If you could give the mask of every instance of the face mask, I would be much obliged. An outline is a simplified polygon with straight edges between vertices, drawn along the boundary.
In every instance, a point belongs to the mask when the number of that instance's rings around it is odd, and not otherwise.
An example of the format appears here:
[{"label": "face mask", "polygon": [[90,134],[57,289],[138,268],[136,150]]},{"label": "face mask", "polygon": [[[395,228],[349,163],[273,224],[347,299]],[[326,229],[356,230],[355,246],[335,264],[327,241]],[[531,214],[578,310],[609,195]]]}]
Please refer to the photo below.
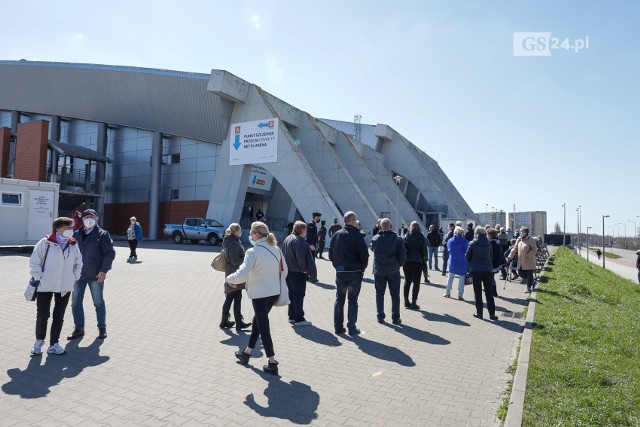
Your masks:
[{"label": "face mask", "polygon": [[84,225],[88,228],[93,228],[96,224],[96,220],[92,218],[88,218],[83,220]]},{"label": "face mask", "polygon": [[249,241],[253,247],[254,246],[255,246],[257,242],[256,240],[253,240],[252,236],[251,238],[250,236]]},{"label": "face mask", "polygon": [[66,229],[68,230],[65,230],[60,234],[66,238],[70,238],[73,237],[73,230],[72,230]]},{"label": "face mask", "polygon": [[136,221],[131,221],[129,222],[133,225],[135,225]]}]

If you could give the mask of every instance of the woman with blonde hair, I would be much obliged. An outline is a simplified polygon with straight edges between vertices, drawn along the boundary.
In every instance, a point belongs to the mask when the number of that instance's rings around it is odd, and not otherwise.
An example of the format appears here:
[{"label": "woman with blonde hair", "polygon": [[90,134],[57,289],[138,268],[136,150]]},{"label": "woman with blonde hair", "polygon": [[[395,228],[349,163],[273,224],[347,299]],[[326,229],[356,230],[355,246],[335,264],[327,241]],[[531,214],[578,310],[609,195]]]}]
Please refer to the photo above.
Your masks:
[{"label": "woman with blonde hair", "polygon": [[248,296],[252,301],[255,314],[253,318],[251,335],[247,347],[242,351],[237,351],[235,355],[241,365],[246,365],[257,342],[258,338],[261,338],[265,353],[268,358],[268,364],[262,367],[265,372],[276,375],[278,374],[278,363],[275,359],[275,355],[271,335],[268,315],[280,294],[280,277],[288,275],[288,268],[283,256],[277,245],[277,241],[275,236],[264,223],[257,221],[251,224],[249,239],[254,247],[247,250],[242,264],[235,273],[227,276],[226,280],[233,289],[239,284],[244,283]]},{"label": "woman with blonde hair", "polygon": [[[222,309],[222,318],[219,327],[224,329],[235,326],[238,333],[252,325],[250,323],[244,323],[241,311],[242,288],[244,290],[244,284],[240,284],[234,287],[225,282],[224,288],[225,294],[225,299]],[[244,249],[240,241],[242,230],[240,225],[232,222],[226,230],[222,245],[225,256],[226,263],[225,268],[225,277],[235,272],[243,262],[245,254]],[[235,322],[230,320],[230,308],[233,303],[234,318]]]},{"label": "woman with blonde hair", "polygon": [[448,240],[447,244],[449,253],[449,274],[445,292],[442,297],[450,298],[450,296],[455,276],[458,275],[458,292],[457,290],[458,299],[463,301],[465,279],[467,271],[467,262],[465,256],[469,243],[469,241],[464,237],[465,233],[461,226],[456,226],[454,230],[454,234],[452,238]]}]

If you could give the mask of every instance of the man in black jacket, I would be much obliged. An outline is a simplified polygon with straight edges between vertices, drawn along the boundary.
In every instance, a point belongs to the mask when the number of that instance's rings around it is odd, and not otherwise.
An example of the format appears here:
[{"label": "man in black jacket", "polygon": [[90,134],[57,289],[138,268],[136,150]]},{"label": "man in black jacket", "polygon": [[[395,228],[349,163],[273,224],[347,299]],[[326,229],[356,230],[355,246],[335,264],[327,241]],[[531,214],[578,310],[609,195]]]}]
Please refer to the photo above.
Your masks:
[{"label": "man in black jacket", "polygon": [[[429,233],[427,234],[428,246],[428,265],[429,269],[432,269],[432,266],[435,265],[435,270],[439,271],[438,264],[438,251],[441,244],[441,237],[435,225],[431,224],[429,228]],[[432,262],[432,258],[436,258],[434,262]]]},{"label": "man in black jacket", "polygon": [[407,259],[406,248],[403,240],[396,235],[391,229],[391,221],[383,218],[380,222],[380,232],[372,238],[371,244],[371,248],[374,254],[374,259],[373,270],[375,282],[376,295],[377,317],[379,323],[384,323],[385,316],[384,309],[384,295],[388,283],[392,304],[392,324],[397,325],[402,323],[400,317],[400,287],[401,279],[399,270],[405,263]]},{"label": "man in black jacket", "polygon": [[83,300],[86,287],[89,286],[96,312],[99,334],[98,338],[103,339],[107,338],[106,321],[106,308],[103,296],[104,283],[107,272],[111,269],[115,254],[113,246],[113,241],[107,231],[102,229],[97,225],[98,217],[97,212],[92,209],[87,209],[81,214],[84,226],[74,233],[74,237],[78,242],[79,248],[83,258],[83,265],[80,278],[75,284],[72,296],[72,311],[75,329],[66,339],[71,340],[84,335],[84,320]]},{"label": "man in black jacket", "polygon": [[288,268],[288,273],[286,280],[291,302],[288,308],[289,323],[295,326],[303,326],[312,324],[305,319],[303,305],[306,292],[306,280],[307,276],[317,276],[315,262],[309,247],[305,240],[307,229],[307,225],[301,221],[296,221],[292,228],[293,228],[292,234],[286,237],[282,244],[282,249]]},{"label": "man in black jacket", "polygon": [[[312,221],[307,224],[307,231],[306,240],[312,253],[315,262],[316,253],[318,242],[318,235],[317,224],[321,218],[321,213],[315,212],[312,215]],[[313,283],[318,282],[317,275],[315,276],[309,275],[309,281]]]},{"label": "man in black jacket", "polygon": [[349,335],[357,335],[362,332],[356,327],[358,312],[358,298],[360,291],[364,272],[368,264],[369,253],[363,236],[356,226],[357,217],[354,212],[348,211],[344,217],[345,227],[333,234],[329,251],[329,257],[336,271],[336,300],[334,310],[334,325],[336,334],[341,334],[345,332],[344,323],[344,300],[348,298],[348,317],[347,326]]}]

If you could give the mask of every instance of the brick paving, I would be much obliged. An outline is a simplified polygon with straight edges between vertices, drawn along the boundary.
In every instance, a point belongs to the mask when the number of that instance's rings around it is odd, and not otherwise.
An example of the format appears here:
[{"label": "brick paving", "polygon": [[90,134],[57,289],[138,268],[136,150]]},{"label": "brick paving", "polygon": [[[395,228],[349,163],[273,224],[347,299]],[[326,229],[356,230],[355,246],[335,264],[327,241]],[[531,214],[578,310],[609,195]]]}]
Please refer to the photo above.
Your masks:
[{"label": "brick paving", "polygon": [[[465,288],[466,303],[441,297],[446,279],[437,272],[432,272],[433,285],[422,285],[420,296],[421,311],[401,310],[403,326],[380,325],[376,319],[372,271],[368,270],[360,297],[359,327],[366,332],[362,337],[335,336],[333,332],[334,271],[329,261],[318,260],[320,284],[308,284],[305,310],[313,326],[291,328],[284,308],[274,308],[271,315],[272,333],[281,376],[277,378],[263,373],[264,354],[259,347],[247,368],[237,364],[233,352],[247,343],[248,334],[218,328],[223,297],[223,274],[213,271],[209,265],[218,247],[145,241],[138,251],[140,263],[127,264],[128,249],[119,241],[113,270],[108,274],[105,291],[109,337],[103,342],[96,339],[95,316],[89,295],[85,295],[86,337],[66,345],[67,355],[28,357],[34,340],[35,304],[24,301],[22,294],[28,278],[27,257],[19,255],[0,255],[0,344],[0,426],[23,425],[278,425],[301,424],[362,426],[375,425],[491,426],[500,424],[495,415],[510,376],[505,372],[513,359],[525,320],[501,315],[497,323],[473,319],[474,306],[471,286]],[[525,302],[524,285],[499,282],[498,311],[522,312]],[[68,306],[63,331],[65,337],[73,328],[71,310]],[[249,318],[253,309],[244,295],[243,313]]]}]

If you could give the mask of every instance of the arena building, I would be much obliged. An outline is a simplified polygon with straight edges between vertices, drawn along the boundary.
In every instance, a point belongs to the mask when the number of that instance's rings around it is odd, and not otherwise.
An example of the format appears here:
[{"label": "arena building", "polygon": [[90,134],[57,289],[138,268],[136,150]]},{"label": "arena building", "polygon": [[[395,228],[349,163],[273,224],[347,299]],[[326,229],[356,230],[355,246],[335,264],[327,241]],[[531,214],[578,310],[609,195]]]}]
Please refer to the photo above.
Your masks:
[{"label": "arena building", "polygon": [[365,230],[370,230],[378,217],[390,217],[395,226],[416,220],[424,224],[440,224],[448,218],[478,219],[436,162],[387,124],[370,125],[316,118],[228,72],[219,70],[205,74],[116,66],[18,61],[0,61],[0,177],[60,183],[59,211],[69,215],[74,208],[90,206],[98,210],[104,226],[115,234],[124,234],[130,216],[137,216],[149,238],[160,238],[163,223],[181,223],[185,217],[208,217],[225,224],[241,221],[245,226],[261,208],[269,225],[280,234],[292,219],[310,220],[312,212],[320,212],[328,223],[350,209],[356,212]]}]

